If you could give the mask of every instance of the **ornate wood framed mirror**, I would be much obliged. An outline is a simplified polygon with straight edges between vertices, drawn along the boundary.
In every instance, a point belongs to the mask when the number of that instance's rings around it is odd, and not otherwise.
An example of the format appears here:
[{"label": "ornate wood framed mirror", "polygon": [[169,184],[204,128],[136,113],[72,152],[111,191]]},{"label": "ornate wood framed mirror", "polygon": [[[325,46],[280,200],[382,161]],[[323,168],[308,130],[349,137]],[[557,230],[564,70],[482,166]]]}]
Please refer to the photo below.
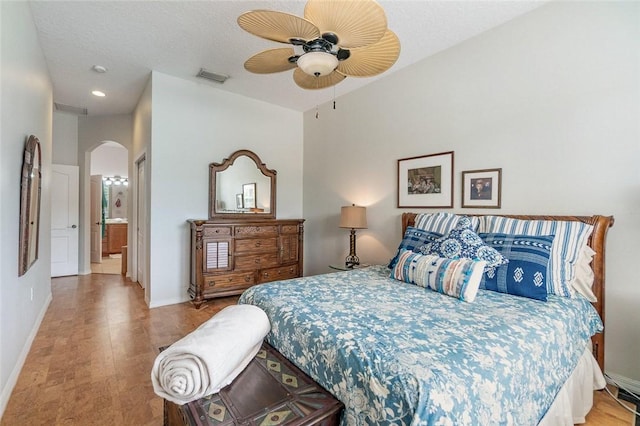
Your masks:
[{"label": "ornate wood framed mirror", "polygon": [[23,276],[38,258],[41,187],[41,155],[40,144],[38,138],[32,135],[28,139],[24,151],[21,181],[20,218],[19,241],[19,276]]},{"label": "ornate wood framed mirror", "polygon": [[244,219],[248,220],[265,219],[276,219],[276,171],[268,168],[253,151],[245,150],[240,150],[233,153],[230,157],[225,159],[220,163],[210,163],[209,196],[209,219]]}]

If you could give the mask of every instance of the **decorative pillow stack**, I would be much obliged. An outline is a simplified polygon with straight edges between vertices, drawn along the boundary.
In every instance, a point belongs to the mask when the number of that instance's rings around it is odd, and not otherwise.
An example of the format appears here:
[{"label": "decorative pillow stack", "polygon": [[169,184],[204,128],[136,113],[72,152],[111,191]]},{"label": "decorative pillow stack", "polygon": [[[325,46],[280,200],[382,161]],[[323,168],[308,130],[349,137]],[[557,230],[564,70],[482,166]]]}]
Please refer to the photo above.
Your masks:
[{"label": "decorative pillow stack", "polygon": [[423,255],[407,250],[401,250],[396,264],[391,273],[391,277],[398,280],[414,284],[472,303],[476,296],[484,270],[487,262],[470,259],[448,259],[439,257],[435,255]]},{"label": "decorative pillow stack", "polygon": [[573,293],[571,282],[575,279],[577,259],[586,245],[588,238],[594,226],[582,222],[564,221],[528,220],[516,219],[497,216],[482,216],[480,226],[480,233],[501,233],[515,235],[544,236],[555,235],[551,249],[549,264],[549,276],[547,280],[547,293],[567,297],[571,297]]},{"label": "decorative pillow stack", "polygon": [[461,217],[458,221],[457,225],[448,233],[437,239],[433,242],[420,247],[418,251],[423,254],[427,254],[436,255],[443,258],[454,259],[465,258],[485,261],[487,269],[494,268],[508,263],[508,259],[503,256],[493,248],[489,246],[471,229],[472,225],[470,218],[466,217]]},{"label": "decorative pillow stack", "polygon": [[[595,252],[586,244],[594,226],[582,222],[570,221],[516,219],[498,216],[467,217],[449,213],[416,214],[415,227],[409,227],[395,257],[388,266],[392,269],[391,277],[433,289],[469,301],[475,299],[474,282],[471,278],[479,260],[484,264],[485,272],[481,277],[480,288],[545,301],[549,293],[570,298],[576,290],[592,302],[597,300],[592,290],[593,273],[589,264]],[[438,275],[435,271],[454,271],[458,271],[452,275]],[[449,263],[450,259],[462,261]]]},{"label": "decorative pillow stack", "polygon": [[547,300],[547,291],[546,284],[548,276],[548,268],[551,249],[554,238],[553,236],[537,236],[494,234],[486,234],[480,233],[480,237],[490,246],[498,251],[509,260],[508,264],[488,270],[484,275],[480,288],[545,301]]}]

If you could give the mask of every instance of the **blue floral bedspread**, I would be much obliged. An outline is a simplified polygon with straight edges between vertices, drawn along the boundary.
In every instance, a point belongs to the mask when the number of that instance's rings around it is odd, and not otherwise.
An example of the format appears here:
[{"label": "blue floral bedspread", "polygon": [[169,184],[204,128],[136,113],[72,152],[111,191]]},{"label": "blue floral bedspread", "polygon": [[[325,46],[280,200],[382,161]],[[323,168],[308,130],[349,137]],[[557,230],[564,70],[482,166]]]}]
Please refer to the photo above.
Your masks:
[{"label": "blue floral bedspread", "polygon": [[592,334],[602,330],[602,322],[587,299],[550,296],[546,302],[482,290],[472,304],[424,288],[390,279],[388,268],[381,266],[269,283],[252,287],[243,294],[239,303],[256,304],[268,314],[272,328],[267,338],[268,342],[344,403],[343,425],[387,424],[401,425],[535,425],[543,417],[565,380],[569,377]]}]

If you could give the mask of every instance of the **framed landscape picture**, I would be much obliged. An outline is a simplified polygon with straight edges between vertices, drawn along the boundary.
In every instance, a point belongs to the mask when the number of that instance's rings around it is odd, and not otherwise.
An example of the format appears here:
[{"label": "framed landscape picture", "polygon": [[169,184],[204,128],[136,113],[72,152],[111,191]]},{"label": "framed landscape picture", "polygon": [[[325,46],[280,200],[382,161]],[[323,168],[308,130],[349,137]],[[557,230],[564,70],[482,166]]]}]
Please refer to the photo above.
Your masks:
[{"label": "framed landscape picture", "polygon": [[462,173],[462,208],[501,208],[501,168],[496,169],[491,169],[464,171]]},{"label": "framed landscape picture", "polygon": [[453,171],[454,151],[435,154],[406,158],[398,160],[398,195],[397,204],[398,208],[453,208]]}]

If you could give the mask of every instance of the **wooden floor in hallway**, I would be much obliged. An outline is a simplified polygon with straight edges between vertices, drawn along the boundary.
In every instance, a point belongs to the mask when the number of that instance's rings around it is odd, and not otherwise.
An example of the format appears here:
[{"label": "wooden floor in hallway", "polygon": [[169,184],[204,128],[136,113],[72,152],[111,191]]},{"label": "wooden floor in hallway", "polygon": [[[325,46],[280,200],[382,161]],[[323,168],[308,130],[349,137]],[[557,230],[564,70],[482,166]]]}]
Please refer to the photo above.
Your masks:
[{"label": "wooden floor in hallway", "polygon": [[150,379],[150,372],[159,347],[168,345],[183,337],[224,307],[237,302],[237,297],[219,299],[204,305],[198,310],[188,303],[148,309],[144,301],[144,293],[138,284],[125,279],[121,275],[94,274],[52,279],[52,300],[37,334],[1,421],[1,425],[163,425],[163,400],[154,394]]},{"label": "wooden floor in hallway", "polygon": [[[151,368],[161,346],[170,344],[187,334],[224,307],[237,302],[237,296],[208,302],[197,311],[190,303],[148,309],[144,301],[144,291],[137,285],[119,275],[93,274],[52,279],[52,300],[34,341],[0,424],[4,426],[31,425],[84,425],[135,426],[148,425],[159,426],[163,424],[163,400],[154,394],[150,379]],[[603,392],[595,392],[595,405],[588,418],[588,426],[631,425],[634,417]]]}]

